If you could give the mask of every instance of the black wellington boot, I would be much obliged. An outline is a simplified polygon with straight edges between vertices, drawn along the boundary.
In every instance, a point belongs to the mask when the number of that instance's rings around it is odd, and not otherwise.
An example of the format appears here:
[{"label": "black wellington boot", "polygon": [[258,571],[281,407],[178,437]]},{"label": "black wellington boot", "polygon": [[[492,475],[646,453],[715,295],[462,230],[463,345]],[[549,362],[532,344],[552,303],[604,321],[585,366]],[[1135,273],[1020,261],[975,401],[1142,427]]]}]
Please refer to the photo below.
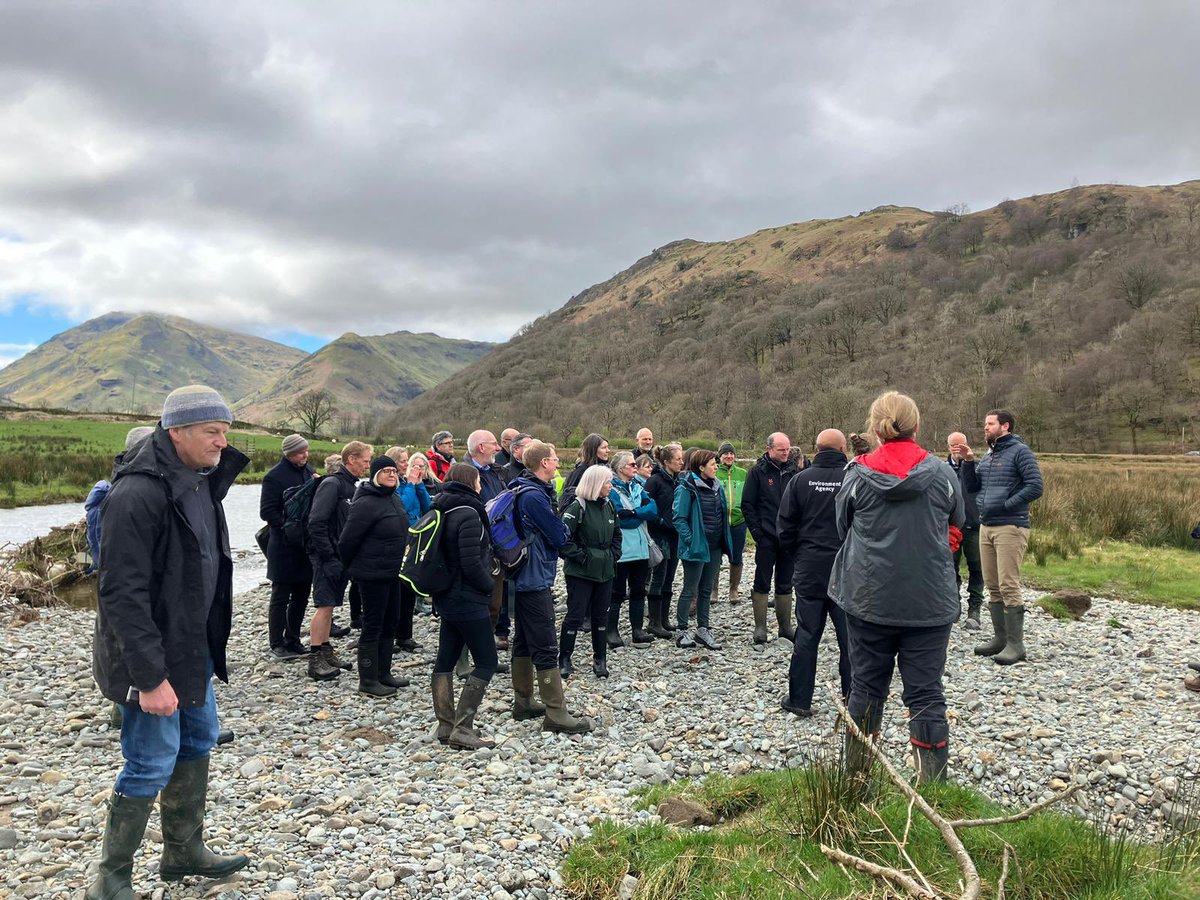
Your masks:
[{"label": "black wellington boot", "polygon": [[577,632],[573,630],[567,630],[564,624],[560,632],[559,643],[559,668],[562,679],[567,680],[575,671],[572,658],[577,639]]},{"label": "black wellington boot", "polygon": [[134,855],[140,846],[155,798],[135,798],[122,795],[114,791],[109,801],[109,811],[103,839],[102,854],[98,873],[85,894],[86,900],[135,900],[136,896],[132,889],[131,880]]},{"label": "black wellington boot", "polygon": [[206,847],[202,837],[209,777],[209,757],[177,762],[171,780],[161,793],[160,807],[163,841],[163,849],[159,873],[164,882],[178,880],[186,876],[199,876],[215,879],[223,878],[245,867],[249,861],[245,855],[239,854],[227,856],[215,854]]},{"label": "black wellington boot", "polygon": [[949,725],[947,721],[935,722],[926,722],[919,718],[909,722],[910,738],[914,751],[918,785],[934,781],[946,781],[949,755],[948,742]]},{"label": "black wellington boot", "polygon": [[390,697],[396,693],[396,689],[382,684],[378,679],[378,643],[360,643],[357,649],[357,657],[359,681],[359,692],[377,697]]}]

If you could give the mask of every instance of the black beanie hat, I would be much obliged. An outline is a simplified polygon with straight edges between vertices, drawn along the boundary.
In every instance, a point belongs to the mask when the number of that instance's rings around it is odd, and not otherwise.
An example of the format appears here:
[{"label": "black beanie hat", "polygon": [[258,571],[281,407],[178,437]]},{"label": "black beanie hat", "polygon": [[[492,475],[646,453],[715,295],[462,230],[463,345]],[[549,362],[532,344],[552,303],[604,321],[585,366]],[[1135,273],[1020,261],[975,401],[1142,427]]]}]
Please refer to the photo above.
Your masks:
[{"label": "black beanie hat", "polygon": [[378,474],[382,469],[389,468],[397,468],[396,464],[391,457],[384,455],[372,460],[370,464],[370,478],[373,483],[377,483],[375,479]]}]

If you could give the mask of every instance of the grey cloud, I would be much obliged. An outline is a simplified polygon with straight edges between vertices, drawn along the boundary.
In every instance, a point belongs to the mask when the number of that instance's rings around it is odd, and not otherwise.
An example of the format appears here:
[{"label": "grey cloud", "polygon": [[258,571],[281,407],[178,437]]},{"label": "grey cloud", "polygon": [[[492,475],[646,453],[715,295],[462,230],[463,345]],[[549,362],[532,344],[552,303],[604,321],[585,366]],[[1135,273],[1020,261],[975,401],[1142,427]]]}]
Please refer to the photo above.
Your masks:
[{"label": "grey cloud", "polygon": [[326,6],[271,3],[236,8],[152,3],[54,5],[28,1],[0,7],[0,140],[7,114],[42,113],[49,146],[58,132],[97,131],[118,162],[96,172],[84,162],[33,166],[20,149],[0,149],[0,230],[89,246],[76,265],[43,280],[47,299],[80,311],[157,304],[196,318],[263,330],[278,321],[322,335],[426,327],[448,334],[496,339],[670,239],[725,239],[774,224],[852,213],[884,203],[980,206],[1081,181],[1165,182],[1195,177],[1199,152],[1195,56],[1200,16],[1190,4],[870,3],[846,7],[787,3],[538,5],[482,3]]}]

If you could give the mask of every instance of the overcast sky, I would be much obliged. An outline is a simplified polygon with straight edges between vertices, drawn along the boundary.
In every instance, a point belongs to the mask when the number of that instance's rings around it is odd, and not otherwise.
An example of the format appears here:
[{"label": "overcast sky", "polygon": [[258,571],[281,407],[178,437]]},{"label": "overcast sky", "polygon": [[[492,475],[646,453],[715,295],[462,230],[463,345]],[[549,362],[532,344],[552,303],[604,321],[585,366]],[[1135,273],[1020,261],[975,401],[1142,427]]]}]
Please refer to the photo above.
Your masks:
[{"label": "overcast sky", "polygon": [[425,331],[502,341],[522,324],[675,238],[728,239],[776,224],[852,214],[889,202],[937,210],[962,201],[979,210],[1003,199],[1096,182],[1169,183],[1200,177],[1200,3],[1191,2],[701,3],[364,2],[360,3],[58,2],[7,0],[0,6],[0,328],[0,363],[71,324],[116,309],[167,312],[313,347],[344,332]]}]

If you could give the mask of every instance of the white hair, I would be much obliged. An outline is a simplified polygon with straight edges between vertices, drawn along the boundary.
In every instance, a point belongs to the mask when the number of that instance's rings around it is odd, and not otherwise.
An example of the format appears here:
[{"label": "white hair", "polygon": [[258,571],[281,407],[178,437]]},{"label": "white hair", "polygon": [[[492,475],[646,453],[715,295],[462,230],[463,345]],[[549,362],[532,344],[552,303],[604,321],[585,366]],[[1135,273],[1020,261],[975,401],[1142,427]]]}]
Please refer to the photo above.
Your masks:
[{"label": "white hair", "polygon": [[613,471],[606,465],[593,465],[586,469],[576,486],[576,497],[583,500],[598,500],[604,485],[610,483],[613,477]]}]

